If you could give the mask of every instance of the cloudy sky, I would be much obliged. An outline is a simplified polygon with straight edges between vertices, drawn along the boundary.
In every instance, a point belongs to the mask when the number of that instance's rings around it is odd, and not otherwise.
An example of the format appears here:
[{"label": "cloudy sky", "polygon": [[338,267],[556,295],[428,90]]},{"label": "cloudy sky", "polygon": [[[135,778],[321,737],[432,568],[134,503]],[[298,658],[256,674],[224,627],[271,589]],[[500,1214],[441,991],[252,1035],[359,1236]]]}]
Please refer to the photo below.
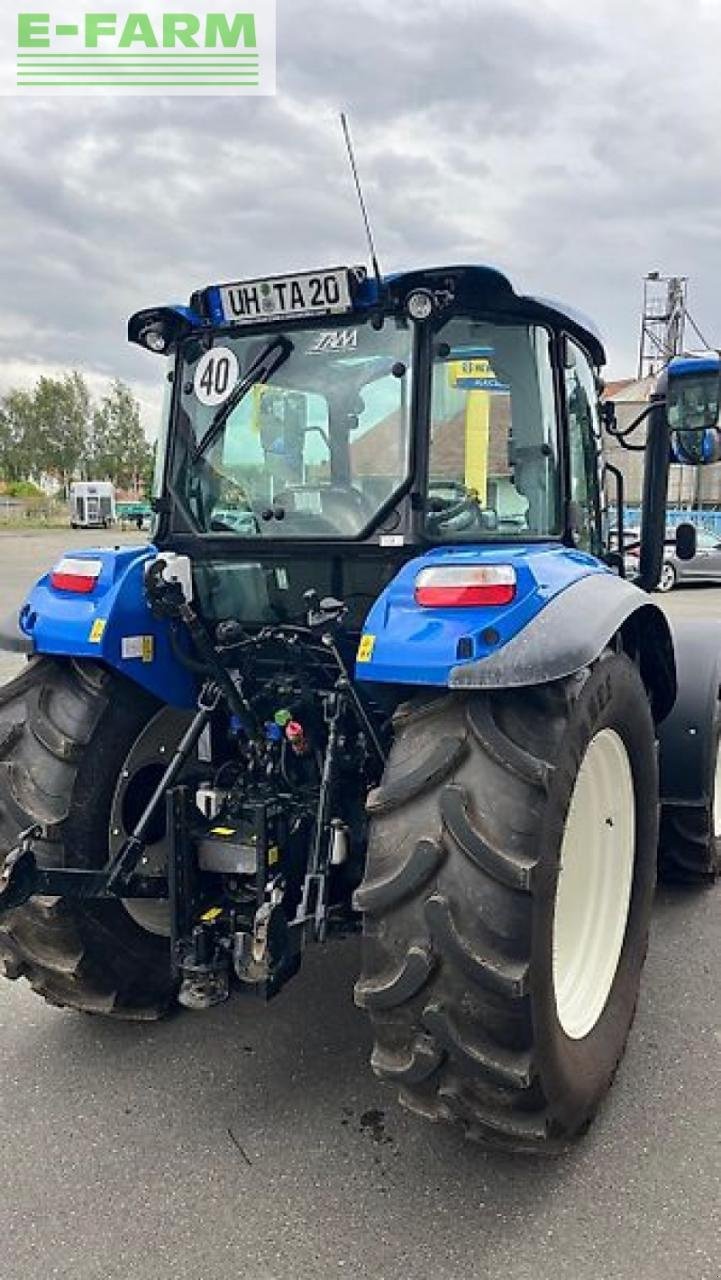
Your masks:
[{"label": "cloudy sky", "polygon": [[597,0],[594,5],[555,0],[278,0],[278,92],[275,98],[154,98],[0,99],[0,390],[33,380],[40,372],[81,368],[99,390],[113,374],[130,380],[143,401],[150,426],[158,400],[160,362],[125,343],[125,318],[143,305],[185,300],[194,287],[219,280],[364,259],[364,243],[337,122],[338,109],[348,110],[383,267],[479,260],[502,266],[521,290],[561,297],[593,315],[607,337],[612,377],[635,370],[641,279],[651,269],[690,276],[690,309],[712,344],[721,344],[721,0]]}]

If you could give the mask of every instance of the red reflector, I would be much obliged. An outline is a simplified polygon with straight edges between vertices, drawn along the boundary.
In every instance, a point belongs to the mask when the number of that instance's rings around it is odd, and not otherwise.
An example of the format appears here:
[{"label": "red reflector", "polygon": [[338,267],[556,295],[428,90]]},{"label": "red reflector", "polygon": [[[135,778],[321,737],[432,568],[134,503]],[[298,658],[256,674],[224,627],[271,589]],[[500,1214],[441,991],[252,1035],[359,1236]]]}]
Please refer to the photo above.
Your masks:
[{"label": "red reflector", "polygon": [[417,575],[414,596],[417,604],[427,607],[501,606],[510,603],[516,595],[516,574],[511,565],[446,565],[425,568]]},{"label": "red reflector", "polygon": [[78,593],[90,593],[94,588],[98,578],[58,572],[53,572],[51,576],[51,586],[56,589],[70,591]]},{"label": "red reflector", "polygon": [[477,585],[461,586],[440,586],[416,587],[415,598],[417,603],[424,606],[439,606],[443,607],[485,605],[504,605],[510,603],[515,595],[515,585],[506,584],[481,586]]},{"label": "red reflector", "polygon": [[102,561],[78,558],[64,557],[55,567],[50,576],[50,584],[54,589],[86,594],[92,592],[96,585],[102,569]]}]

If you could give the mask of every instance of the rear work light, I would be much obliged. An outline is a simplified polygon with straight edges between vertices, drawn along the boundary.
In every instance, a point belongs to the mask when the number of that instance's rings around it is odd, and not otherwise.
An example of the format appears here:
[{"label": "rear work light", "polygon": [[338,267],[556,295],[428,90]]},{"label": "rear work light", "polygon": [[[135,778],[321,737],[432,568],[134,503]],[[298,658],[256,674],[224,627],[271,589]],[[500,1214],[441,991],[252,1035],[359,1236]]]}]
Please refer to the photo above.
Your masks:
[{"label": "rear work light", "polygon": [[514,599],[516,592],[516,576],[514,568],[509,565],[451,565],[427,568],[420,571],[416,579],[414,595],[417,604],[427,607],[495,606],[508,604]]},{"label": "rear work light", "polygon": [[102,561],[98,560],[64,557],[53,569],[50,576],[50,584],[54,589],[86,594],[93,592],[102,569]]}]

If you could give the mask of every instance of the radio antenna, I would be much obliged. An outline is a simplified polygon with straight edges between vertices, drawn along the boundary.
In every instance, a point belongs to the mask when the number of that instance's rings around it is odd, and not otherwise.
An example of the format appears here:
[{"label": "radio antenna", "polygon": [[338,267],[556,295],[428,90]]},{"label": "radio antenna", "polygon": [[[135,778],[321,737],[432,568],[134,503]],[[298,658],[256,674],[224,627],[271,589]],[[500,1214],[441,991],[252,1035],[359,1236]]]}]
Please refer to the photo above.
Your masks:
[{"label": "radio antenna", "polygon": [[359,177],[346,114],[341,111],[340,120],[345,141],[350,165],[357,193],[369,247],[372,267],[378,288],[380,294],[382,287],[382,280],[367,209]]}]

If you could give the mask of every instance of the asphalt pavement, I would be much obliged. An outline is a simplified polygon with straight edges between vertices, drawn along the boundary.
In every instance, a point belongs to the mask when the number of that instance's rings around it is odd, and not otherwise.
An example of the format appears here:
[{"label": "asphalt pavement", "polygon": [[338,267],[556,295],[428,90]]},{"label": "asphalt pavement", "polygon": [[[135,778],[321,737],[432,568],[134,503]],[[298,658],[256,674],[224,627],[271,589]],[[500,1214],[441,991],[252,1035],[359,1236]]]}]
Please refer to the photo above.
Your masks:
[{"label": "asphalt pavement", "polygon": [[[183,1013],[157,1025],[128,1025],[55,1010],[31,994],[24,982],[0,982],[0,1144],[3,1194],[0,1221],[0,1280],[215,1280],[221,1277],[288,1280],[347,1276],[383,1280],[481,1280],[718,1280],[721,1275],[721,996],[719,942],[721,891],[675,892],[659,892],[639,1014],[616,1084],[589,1136],[569,1155],[558,1159],[499,1157],[468,1145],[450,1131],[408,1116],[370,1073],[366,1019],[352,1004],[352,986],[359,964],[358,943],[348,939],[308,953],[300,975],[268,1007],[237,995],[230,1004],[206,1013]],[[0,614],[17,605],[29,581],[72,542],[87,544],[91,535],[0,535]],[[672,614],[721,616],[721,589],[690,588],[665,599]]]}]

